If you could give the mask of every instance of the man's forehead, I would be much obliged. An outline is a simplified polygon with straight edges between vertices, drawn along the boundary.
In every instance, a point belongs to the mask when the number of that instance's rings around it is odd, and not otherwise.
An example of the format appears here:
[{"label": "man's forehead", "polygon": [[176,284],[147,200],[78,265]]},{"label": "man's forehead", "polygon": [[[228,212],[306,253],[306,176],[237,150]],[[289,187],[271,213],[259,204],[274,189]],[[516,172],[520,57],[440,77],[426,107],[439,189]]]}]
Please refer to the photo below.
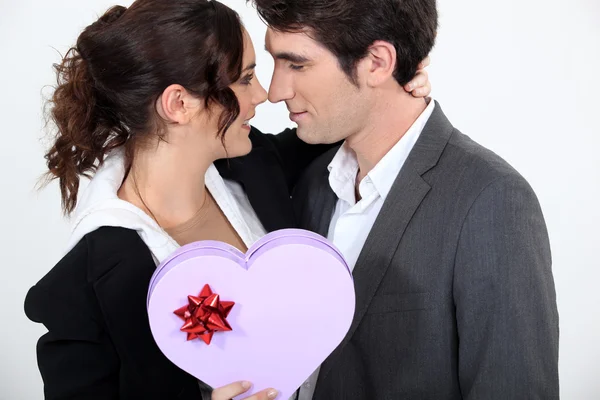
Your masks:
[{"label": "man's forehead", "polygon": [[295,32],[281,32],[268,27],[265,38],[265,49],[272,54],[283,51],[299,53],[305,55],[313,55],[325,50],[318,42],[314,40],[306,30]]}]

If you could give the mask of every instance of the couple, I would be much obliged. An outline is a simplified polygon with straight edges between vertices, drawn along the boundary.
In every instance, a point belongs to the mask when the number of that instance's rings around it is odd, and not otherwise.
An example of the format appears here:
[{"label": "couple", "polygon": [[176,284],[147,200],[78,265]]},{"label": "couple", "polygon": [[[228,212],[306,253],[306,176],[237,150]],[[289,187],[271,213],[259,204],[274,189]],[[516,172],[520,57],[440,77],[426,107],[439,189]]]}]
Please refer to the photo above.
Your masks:
[{"label": "couple", "polygon": [[[114,7],[84,31],[58,68],[59,84],[52,100],[52,115],[59,132],[46,157],[51,176],[59,179],[65,212],[73,213],[74,227],[68,254],[27,294],[25,309],[29,318],[49,328],[38,344],[38,361],[48,399],[229,399],[248,390],[242,381],[212,390],[171,364],[155,345],[148,324],[145,305],[148,284],[157,264],[180,245],[203,239],[222,240],[244,251],[266,232],[291,227],[307,228],[329,238],[342,252],[353,270],[356,292],[356,313],[348,336],[295,395],[300,400],[393,399],[558,399],[558,320],[547,233],[538,201],[528,183],[503,160],[454,129],[436,102],[419,97],[430,92],[423,73],[412,82],[425,93],[410,93],[408,85],[435,42],[437,18],[435,0],[328,0],[257,0],[253,2],[268,25],[266,47],[276,61],[268,100],[285,102],[298,129],[267,136],[247,124],[267,95],[254,76],[255,54],[251,40],[233,11],[214,0],[136,0],[129,9]],[[85,193],[77,198],[80,175],[95,174]],[[248,400],[274,398],[277,391],[267,388]]]}]

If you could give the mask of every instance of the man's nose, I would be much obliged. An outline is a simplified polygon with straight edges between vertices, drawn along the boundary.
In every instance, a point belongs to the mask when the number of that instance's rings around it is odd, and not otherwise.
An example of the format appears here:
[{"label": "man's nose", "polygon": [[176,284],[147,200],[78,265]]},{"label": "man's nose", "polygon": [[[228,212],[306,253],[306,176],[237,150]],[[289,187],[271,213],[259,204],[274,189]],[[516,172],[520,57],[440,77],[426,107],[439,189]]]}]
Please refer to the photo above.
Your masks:
[{"label": "man's nose", "polygon": [[276,103],[287,100],[292,99],[295,95],[293,87],[289,81],[278,76],[274,75],[269,88],[268,95],[268,100],[272,103]]}]

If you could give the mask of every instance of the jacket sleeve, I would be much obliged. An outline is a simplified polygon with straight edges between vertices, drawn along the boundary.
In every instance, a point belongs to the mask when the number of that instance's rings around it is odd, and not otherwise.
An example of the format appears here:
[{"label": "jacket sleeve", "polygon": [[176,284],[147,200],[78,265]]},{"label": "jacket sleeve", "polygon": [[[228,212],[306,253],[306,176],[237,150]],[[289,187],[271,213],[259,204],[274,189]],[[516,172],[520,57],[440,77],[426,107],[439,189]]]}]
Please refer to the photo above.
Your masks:
[{"label": "jacket sleeve", "polygon": [[[119,360],[108,336],[99,321],[99,310],[95,304],[92,290],[86,281],[85,246],[81,241],[53,270],[28,292],[25,302],[25,312],[30,320],[44,324],[49,331],[39,339],[37,346],[38,365],[44,382],[45,400],[72,399],[119,399]],[[73,262],[78,268],[70,268]]]},{"label": "jacket sleeve", "polygon": [[304,142],[298,137],[296,129],[287,129],[278,134],[265,134],[253,127],[256,134],[262,136],[273,144],[280,160],[285,174],[288,187],[291,192],[303,172],[308,165],[319,156],[335,146],[339,146],[341,142],[330,144],[308,144]]},{"label": "jacket sleeve", "polygon": [[470,209],[462,227],[455,260],[454,295],[459,343],[459,382],[464,399],[559,399],[558,370],[558,316],[549,242],[543,215],[534,192],[521,176],[511,175],[499,178],[482,190]]}]

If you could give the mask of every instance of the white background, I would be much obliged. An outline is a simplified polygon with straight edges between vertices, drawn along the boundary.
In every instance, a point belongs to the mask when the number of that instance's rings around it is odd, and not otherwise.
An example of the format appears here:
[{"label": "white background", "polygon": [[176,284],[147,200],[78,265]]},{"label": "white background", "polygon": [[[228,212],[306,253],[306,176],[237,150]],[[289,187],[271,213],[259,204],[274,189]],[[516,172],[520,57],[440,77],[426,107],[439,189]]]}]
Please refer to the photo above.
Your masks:
[{"label": "white background", "polygon": [[[600,399],[600,264],[598,258],[600,218],[599,104],[596,98],[600,91],[600,4],[597,0],[518,0],[492,1],[470,0],[439,0],[440,28],[430,70],[434,96],[455,126],[505,158],[527,178],[538,194],[550,231],[561,328],[560,359],[561,393],[564,399]],[[75,40],[80,31],[114,2],[104,0],[74,1],[23,0],[17,1],[0,0],[0,175],[0,223],[1,277],[0,285],[0,400],[43,399],[41,379],[36,364],[35,345],[44,328],[27,320],[23,312],[23,300],[28,288],[39,280],[60,258],[68,237],[68,223],[61,216],[58,190],[55,183],[39,193],[34,187],[38,178],[44,172],[43,145],[42,88],[55,82],[51,66]],[[258,56],[258,77],[268,87],[272,63],[263,46],[264,25],[243,0],[224,1],[240,12],[254,40]],[[284,106],[264,104],[253,124],[267,131],[277,132],[290,125]]]}]

